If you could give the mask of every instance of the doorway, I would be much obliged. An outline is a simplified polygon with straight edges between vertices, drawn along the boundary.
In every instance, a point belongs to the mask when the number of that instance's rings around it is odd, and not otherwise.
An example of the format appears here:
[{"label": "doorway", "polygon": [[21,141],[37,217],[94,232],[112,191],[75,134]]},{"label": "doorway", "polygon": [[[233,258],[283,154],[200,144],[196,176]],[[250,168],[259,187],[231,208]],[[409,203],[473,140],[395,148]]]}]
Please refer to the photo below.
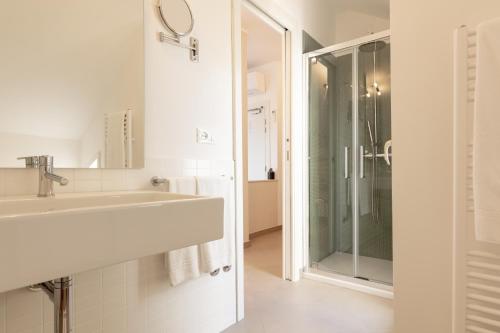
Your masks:
[{"label": "doorway", "polygon": [[243,83],[241,116],[243,133],[242,143],[243,153],[244,221],[245,264],[250,265],[281,278],[287,278],[284,270],[283,211],[285,180],[283,153],[285,126],[285,42],[286,30],[249,2],[244,2],[241,9],[242,43],[242,79]]}]

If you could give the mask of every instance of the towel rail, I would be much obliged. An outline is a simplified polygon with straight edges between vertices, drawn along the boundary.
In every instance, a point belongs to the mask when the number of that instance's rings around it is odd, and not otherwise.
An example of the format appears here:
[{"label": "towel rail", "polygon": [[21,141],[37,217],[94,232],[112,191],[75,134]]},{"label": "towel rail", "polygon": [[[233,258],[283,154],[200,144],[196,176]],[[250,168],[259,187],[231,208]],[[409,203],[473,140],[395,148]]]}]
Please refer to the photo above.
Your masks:
[{"label": "towel rail", "polygon": [[474,204],[473,171],[473,121],[474,123],[477,61],[477,35],[475,30],[462,25],[456,32],[455,43],[455,104],[454,143],[455,147],[454,158],[454,225],[454,314],[453,333],[463,333],[468,332],[481,333],[500,332],[500,246],[476,241],[474,230]]},{"label": "towel rail", "polygon": [[155,176],[153,177],[152,177],[150,181],[152,185],[152,186],[157,187],[163,184],[167,184],[169,183],[168,179]]},{"label": "towel rail", "polygon": [[247,111],[250,112],[256,112],[255,115],[259,114],[263,112],[264,106],[260,106],[262,107],[254,108]]}]

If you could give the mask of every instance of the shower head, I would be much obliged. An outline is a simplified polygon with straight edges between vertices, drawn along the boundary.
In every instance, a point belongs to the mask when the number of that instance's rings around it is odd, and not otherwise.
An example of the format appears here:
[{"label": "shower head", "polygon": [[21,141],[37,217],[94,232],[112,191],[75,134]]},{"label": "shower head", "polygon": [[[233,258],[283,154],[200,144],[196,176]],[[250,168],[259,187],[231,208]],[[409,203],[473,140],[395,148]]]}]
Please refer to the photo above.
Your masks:
[{"label": "shower head", "polygon": [[367,53],[375,52],[383,49],[384,47],[385,49],[386,43],[383,41],[373,41],[375,42],[371,42],[363,44],[359,46],[359,50],[362,52]]}]

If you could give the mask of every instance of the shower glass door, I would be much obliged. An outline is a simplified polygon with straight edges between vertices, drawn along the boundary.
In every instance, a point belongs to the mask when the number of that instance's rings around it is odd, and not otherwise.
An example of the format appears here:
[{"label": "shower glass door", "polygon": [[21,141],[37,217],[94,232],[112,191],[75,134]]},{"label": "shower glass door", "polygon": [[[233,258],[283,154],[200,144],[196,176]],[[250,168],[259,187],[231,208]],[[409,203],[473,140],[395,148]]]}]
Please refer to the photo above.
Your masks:
[{"label": "shower glass door", "polygon": [[334,46],[307,54],[306,58],[309,75],[308,94],[309,106],[309,270],[319,273],[333,273],[392,285],[392,220],[391,151],[390,66],[390,46],[389,37],[365,39],[361,42],[339,47]]},{"label": "shower glass door", "polygon": [[352,105],[353,54],[351,50],[330,53],[312,58],[309,65],[310,73],[310,90],[309,101],[310,105],[309,120],[309,167],[310,171],[309,186],[309,214],[310,218],[309,241],[309,250],[311,261],[316,269],[323,270],[329,270],[334,266],[336,272],[347,275],[354,275],[353,258],[352,176],[353,132]]},{"label": "shower glass door", "polygon": [[[390,67],[390,44],[388,39],[363,44],[358,47],[358,121],[359,159],[360,173],[358,189],[359,196],[358,243],[359,261],[358,259],[357,275],[370,280],[388,283],[392,283],[392,205],[391,146],[391,112]],[[384,148],[388,150],[386,156]]]}]

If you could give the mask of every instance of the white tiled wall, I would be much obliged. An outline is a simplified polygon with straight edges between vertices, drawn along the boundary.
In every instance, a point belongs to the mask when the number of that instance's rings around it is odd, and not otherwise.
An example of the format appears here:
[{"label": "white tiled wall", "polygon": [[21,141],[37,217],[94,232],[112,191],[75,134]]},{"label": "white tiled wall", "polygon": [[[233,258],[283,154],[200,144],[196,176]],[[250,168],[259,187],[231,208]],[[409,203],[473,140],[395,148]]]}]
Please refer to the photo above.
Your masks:
[{"label": "white tiled wall", "polygon": [[[80,273],[74,276],[74,305],[75,333],[154,333],[181,332],[206,333],[219,332],[234,323],[236,318],[235,271],[220,274],[216,277],[205,276],[174,288],[170,286],[161,254],[125,263],[92,271]],[[146,168],[142,170],[87,170],[65,169],[55,171],[71,180],[67,187],[56,186],[56,193],[69,192],[150,189],[149,180],[152,176],[172,176],[195,175],[231,176],[234,167],[231,161],[185,160],[179,159],[146,160]],[[53,304],[43,292],[32,292],[26,289],[20,289],[0,294],[0,333],[53,333]],[[37,190],[37,170],[18,170],[2,169],[0,173],[0,196],[35,194]]]}]

